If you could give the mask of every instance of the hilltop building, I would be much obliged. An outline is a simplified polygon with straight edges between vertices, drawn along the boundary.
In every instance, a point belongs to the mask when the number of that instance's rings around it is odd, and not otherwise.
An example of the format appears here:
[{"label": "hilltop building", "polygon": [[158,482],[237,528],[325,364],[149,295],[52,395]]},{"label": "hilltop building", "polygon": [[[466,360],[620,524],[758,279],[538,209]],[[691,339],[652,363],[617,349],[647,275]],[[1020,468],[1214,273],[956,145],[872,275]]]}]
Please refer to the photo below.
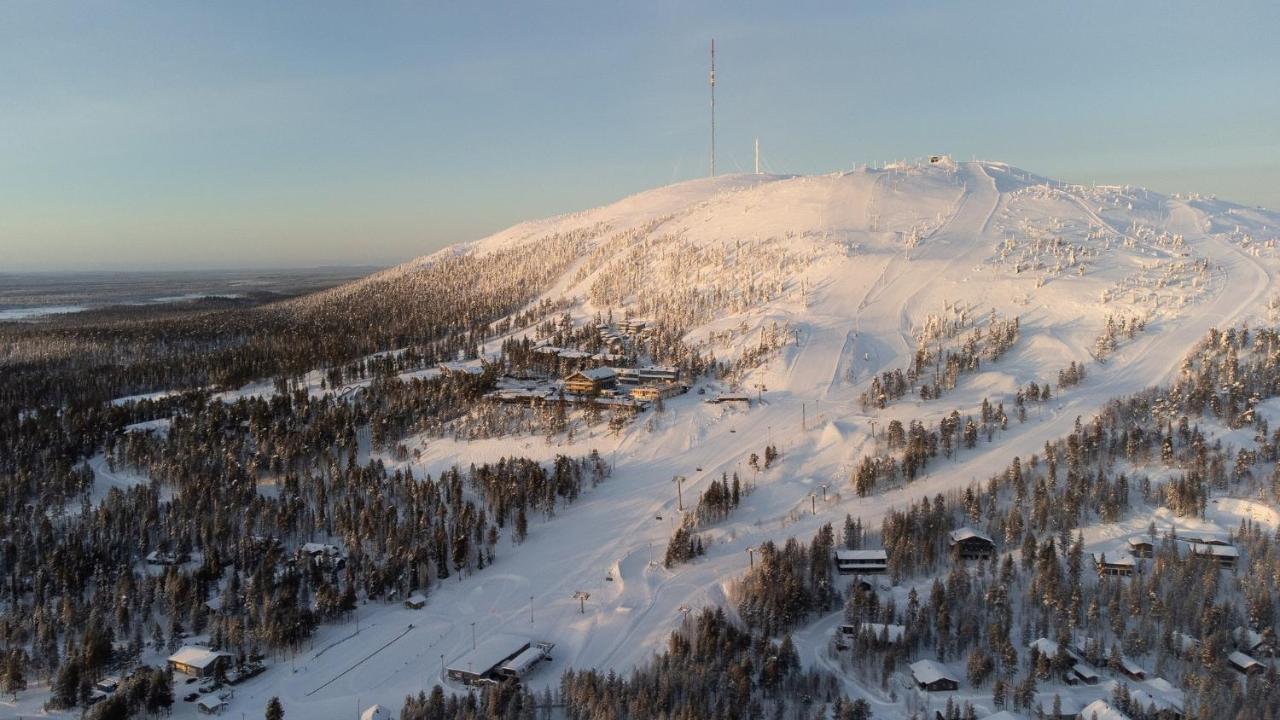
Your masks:
[{"label": "hilltop building", "polygon": [[229,653],[211,650],[207,648],[189,645],[181,648],[168,658],[168,664],[175,672],[198,678],[216,677],[219,671],[225,671],[230,664],[232,657]]},{"label": "hilltop building", "polygon": [[564,388],[567,393],[592,396],[600,394],[603,390],[615,387],[617,382],[617,374],[613,369],[602,367],[576,371],[567,376],[564,380]]},{"label": "hilltop building", "polygon": [[949,535],[949,542],[953,553],[961,560],[989,560],[995,555],[995,543],[991,538],[968,527],[964,527],[953,531]]},{"label": "hilltop building", "polygon": [[855,550],[837,549],[835,553],[836,563],[838,572],[845,575],[856,574],[879,574],[887,571],[887,552],[881,549]]}]

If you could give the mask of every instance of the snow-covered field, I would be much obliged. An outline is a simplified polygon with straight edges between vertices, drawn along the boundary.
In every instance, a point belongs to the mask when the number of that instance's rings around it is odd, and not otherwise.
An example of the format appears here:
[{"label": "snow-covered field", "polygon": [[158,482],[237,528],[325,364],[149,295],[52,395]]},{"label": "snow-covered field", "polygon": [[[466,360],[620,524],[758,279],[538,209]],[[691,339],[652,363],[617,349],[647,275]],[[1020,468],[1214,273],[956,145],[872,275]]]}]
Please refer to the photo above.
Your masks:
[{"label": "snow-covered field", "polygon": [[[948,161],[814,176],[739,175],[692,181],[637,195],[607,207],[522,225],[448,252],[484,252],[603,222],[609,229],[545,297],[578,299],[571,312],[577,321],[643,304],[642,317],[672,311],[679,293],[702,289],[721,304],[697,318],[688,341],[708,339],[718,358],[736,358],[773,323],[793,331],[790,341],[742,380],[741,391],[764,400],[751,406],[710,405],[693,393],[670,400],[614,435],[604,424],[559,443],[527,435],[467,443],[417,436],[404,443],[421,455],[400,463],[419,475],[513,455],[546,459],[598,450],[613,466],[613,476],[552,519],[533,518],[524,544],[500,543],[494,566],[437,583],[421,611],[379,602],[360,606],[358,623],[322,627],[309,648],[237,688],[228,716],[257,715],[269,696],[280,695],[291,717],[348,718],[374,702],[397,709],[405,696],[444,682],[441,668],[493,634],[516,633],[555,643],[554,658],[527,679],[535,689],[554,684],[566,667],[627,669],[651,656],[690,608],[728,603],[727,586],[748,567],[748,550],[767,540],[809,539],[824,522],[839,525],[849,513],[875,528],[888,508],[985,478],[1016,455],[1028,457],[1110,399],[1172,378],[1185,351],[1209,329],[1265,319],[1277,264],[1280,215],[1212,199],[1167,197],[1139,189],[1067,187],[1000,163]],[[972,414],[986,397],[1012,411],[1014,393],[1029,382],[1050,383],[1072,361],[1088,363],[1088,379],[1042,405],[1030,405],[1028,419],[948,461],[939,461],[909,487],[858,499],[848,482],[850,470],[892,419],[933,421],[956,410]],[[1020,320],[1020,337],[1005,356],[960,379],[957,388],[928,403],[911,394],[883,410],[863,410],[860,397],[876,374],[909,366],[928,317],[953,315],[958,306],[981,324],[990,313]],[[684,476],[683,501],[691,506],[710,479],[735,473],[756,487],[730,517],[706,530],[707,556],[668,571],[659,562],[679,513],[675,475]],[[1109,314],[1144,318],[1147,328],[1097,363],[1094,346]],[[1276,512],[1245,499],[1222,498],[1206,524],[1225,531],[1245,517],[1275,525]],[[837,616],[832,614],[795,635],[804,663],[826,666],[825,648]],[[1086,532],[1089,549],[1144,532],[1151,517],[1135,517],[1127,523]],[[625,264],[640,263],[641,284],[619,292],[604,279]],[[749,469],[747,457],[776,445],[781,458],[767,471]],[[845,690],[882,708],[886,698],[849,680]],[[273,392],[269,381],[224,394],[225,399]],[[98,463],[99,483],[126,484],[139,479],[105,473]],[[178,701],[174,716],[194,717],[195,706]],[[307,377],[308,389],[320,393],[318,371]],[[591,593],[581,613],[574,592]]]}]

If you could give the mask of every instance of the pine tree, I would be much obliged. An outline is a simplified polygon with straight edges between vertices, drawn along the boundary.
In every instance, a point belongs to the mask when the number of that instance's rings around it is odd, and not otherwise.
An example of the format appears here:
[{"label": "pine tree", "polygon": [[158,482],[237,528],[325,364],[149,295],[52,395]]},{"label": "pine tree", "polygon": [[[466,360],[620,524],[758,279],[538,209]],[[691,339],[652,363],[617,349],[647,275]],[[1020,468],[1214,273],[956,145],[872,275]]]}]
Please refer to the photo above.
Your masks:
[{"label": "pine tree", "polygon": [[285,713],[281,702],[279,698],[273,696],[268,702],[265,709],[265,720],[283,720]]},{"label": "pine tree", "polygon": [[59,668],[54,680],[52,688],[53,694],[52,701],[55,707],[62,708],[74,707],[78,701],[80,681],[80,666],[78,660],[70,656]]},{"label": "pine tree", "polygon": [[11,651],[6,658],[3,683],[5,692],[11,694],[15,701],[19,692],[26,689],[25,666],[27,660],[25,652],[18,648]]},{"label": "pine tree", "polygon": [[516,518],[515,531],[515,538],[516,542],[523,542],[527,536],[528,528],[528,520],[525,508],[522,503],[518,509]]},{"label": "pine tree", "polygon": [[173,677],[171,668],[154,670],[145,701],[148,714],[158,714],[161,710],[168,711],[172,706],[174,701],[173,690]]}]

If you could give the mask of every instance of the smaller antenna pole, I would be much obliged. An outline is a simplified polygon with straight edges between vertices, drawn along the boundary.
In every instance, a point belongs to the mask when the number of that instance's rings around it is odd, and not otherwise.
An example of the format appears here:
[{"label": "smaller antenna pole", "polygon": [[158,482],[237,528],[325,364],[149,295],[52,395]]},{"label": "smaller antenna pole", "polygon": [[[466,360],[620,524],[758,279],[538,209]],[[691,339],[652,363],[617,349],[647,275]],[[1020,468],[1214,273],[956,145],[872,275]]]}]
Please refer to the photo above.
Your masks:
[{"label": "smaller antenna pole", "polygon": [[755,174],[758,175],[760,174],[760,163],[759,146],[759,142],[758,138],[755,138],[754,143]]}]

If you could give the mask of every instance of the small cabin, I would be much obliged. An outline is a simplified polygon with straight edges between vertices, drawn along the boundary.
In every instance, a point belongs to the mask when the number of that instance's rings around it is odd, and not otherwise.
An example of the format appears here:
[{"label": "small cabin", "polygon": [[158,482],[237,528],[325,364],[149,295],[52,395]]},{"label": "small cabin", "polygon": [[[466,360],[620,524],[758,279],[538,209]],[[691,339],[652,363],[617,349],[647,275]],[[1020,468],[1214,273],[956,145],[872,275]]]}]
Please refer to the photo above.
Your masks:
[{"label": "small cabin", "polygon": [[847,575],[870,574],[879,574],[887,571],[887,552],[881,549],[857,550],[837,549],[835,555],[837,569],[840,574]]},{"label": "small cabin", "polygon": [[991,538],[971,528],[965,527],[952,531],[949,535],[949,544],[953,555],[962,560],[989,560],[995,555],[995,543]]},{"label": "small cabin", "polygon": [[1074,694],[1055,692],[1038,692],[1032,704],[1038,713],[1032,717],[1043,717],[1049,720],[1076,720],[1083,706]]},{"label": "small cabin", "polygon": [[403,604],[404,608],[417,610],[425,607],[427,601],[425,596],[419,593],[414,593],[404,600]]},{"label": "small cabin", "polygon": [[157,550],[153,550],[146,555],[145,560],[147,564],[159,566],[168,566],[181,564],[189,557],[183,554],[162,552]]},{"label": "small cabin", "polygon": [[920,689],[928,691],[954,691],[959,689],[959,680],[943,665],[935,661],[926,659],[918,661],[910,665],[910,669],[913,680]]},{"label": "small cabin", "polygon": [[1140,708],[1146,710],[1154,709],[1155,713],[1147,716],[1161,720],[1178,720],[1184,717],[1184,713],[1181,699],[1172,699],[1164,693],[1154,694],[1142,686],[1135,685],[1128,687],[1130,708]]},{"label": "small cabin", "polygon": [[1144,669],[1131,659],[1125,656],[1121,656],[1120,663],[1120,672],[1131,679],[1136,680],[1145,680],[1147,676]]},{"label": "small cabin", "polygon": [[1176,655],[1183,658],[1189,658],[1199,651],[1200,643],[1198,639],[1177,631],[1171,634],[1173,649]]},{"label": "small cabin", "polygon": [[1240,674],[1248,676],[1259,674],[1265,671],[1265,667],[1261,662],[1246,654],[1238,651],[1234,651],[1228,655],[1227,661],[1231,668]]},{"label": "small cabin", "polygon": [[214,696],[203,696],[198,699],[196,705],[199,713],[207,715],[220,715],[227,709],[228,705],[226,701]]},{"label": "small cabin", "polygon": [[907,632],[905,626],[898,624],[868,623],[863,623],[859,625],[843,624],[839,626],[838,631],[841,636],[850,639],[861,637],[867,637],[876,648],[884,648],[894,644],[900,642]]},{"label": "small cabin", "polygon": [[1136,568],[1136,561],[1132,556],[1119,554],[1108,557],[1106,553],[1094,553],[1093,557],[1095,568],[1100,576],[1132,576]]},{"label": "small cabin", "polygon": [[1040,656],[1050,659],[1056,658],[1061,649],[1057,642],[1041,637],[1029,644],[1028,649],[1035,649]]},{"label": "small cabin", "polygon": [[1154,556],[1155,546],[1151,539],[1140,536],[1130,537],[1127,543],[1129,554],[1136,558],[1151,558]]},{"label": "small cabin", "polygon": [[1265,655],[1270,654],[1270,644],[1262,634],[1248,628],[1241,626],[1232,631],[1232,637],[1237,649],[1247,654],[1256,655],[1261,654]]},{"label": "small cabin", "polygon": [[1131,718],[1117,709],[1108,702],[1099,698],[1085,706],[1080,712],[1078,716],[1081,720],[1131,720]]},{"label": "small cabin", "polygon": [[1075,663],[1068,672],[1065,678],[1067,684],[1072,685],[1080,684],[1089,685],[1097,685],[1100,681],[1100,677],[1097,671],[1092,666],[1085,662],[1081,661]]},{"label": "small cabin", "polygon": [[1233,569],[1236,565],[1239,554],[1238,549],[1231,545],[1215,543],[1192,542],[1188,544],[1188,550],[1191,555],[1212,560],[1222,569]]}]

